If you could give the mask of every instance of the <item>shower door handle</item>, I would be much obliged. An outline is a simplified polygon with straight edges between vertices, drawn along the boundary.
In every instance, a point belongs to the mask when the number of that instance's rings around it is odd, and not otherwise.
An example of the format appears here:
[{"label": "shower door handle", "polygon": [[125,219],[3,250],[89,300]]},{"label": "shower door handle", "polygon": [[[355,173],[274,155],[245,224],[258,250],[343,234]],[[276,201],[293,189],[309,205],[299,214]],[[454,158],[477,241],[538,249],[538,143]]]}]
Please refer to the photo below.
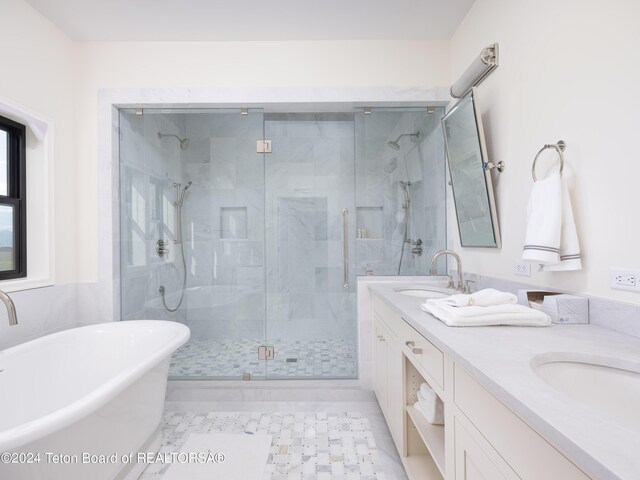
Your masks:
[{"label": "shower door handle", "polygon": [[344,208],[342,212],[343,216],[343,264],[344,280],[343,287],[346,291],[350,288],[349,281],[349,238],[348,234],[349,220],[348,221],[349,209]]}]

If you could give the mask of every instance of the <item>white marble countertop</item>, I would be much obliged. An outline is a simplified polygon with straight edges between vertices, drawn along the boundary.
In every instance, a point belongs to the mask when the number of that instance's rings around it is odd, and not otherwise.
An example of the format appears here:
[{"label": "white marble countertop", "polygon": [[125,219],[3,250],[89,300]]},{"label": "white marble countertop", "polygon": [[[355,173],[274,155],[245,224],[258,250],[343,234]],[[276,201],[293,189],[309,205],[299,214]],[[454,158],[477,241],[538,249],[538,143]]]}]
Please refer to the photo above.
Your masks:
[{"label": "white marble countertop", "polygon": [[[635,365],[640,369],[640,339],[592,325],[551,325],[547,327],[518,327],[502,326],[480,327],[449,327],[431,315],[421,310],[420,305],[425,300],[395,292],[399,284],[371,284],[370,289],[412,326],[464,368],[514,412],[594,479],[640,479],[640,433],[610,421],[602,414],[573,400],[549,386],[533,372],[530,363],[535,355],[551,352],[571,352],[588,356],[604,356]],[[416,282],[406,286],[414,288],[429,285]]]}]

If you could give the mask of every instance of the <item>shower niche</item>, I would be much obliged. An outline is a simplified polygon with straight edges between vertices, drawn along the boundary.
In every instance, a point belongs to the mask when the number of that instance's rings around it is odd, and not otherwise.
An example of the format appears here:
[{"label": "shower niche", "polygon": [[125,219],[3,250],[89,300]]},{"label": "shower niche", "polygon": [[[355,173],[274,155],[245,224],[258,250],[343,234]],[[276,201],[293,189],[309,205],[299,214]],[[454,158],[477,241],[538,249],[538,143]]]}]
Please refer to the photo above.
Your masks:
[{"label": "shower niche", "polygon": [[[191,340],[173,356],[170,372],[172,379],[350,379],[358,377],[358,331],[356,319],[356,276],[361,275],[425,275],[430,254],[446,246],[444,201],[445,169],[440,119],[444,111],[405,107],[376,109],[366,116],[362,109],[333,113],[285,113],[252,109],[242,115],[240,109],[144,109],[144,116],[121,108],[119,123],[120,157],[121,319],[156,318],[182,322],[191,328]],[[404,238],[423,240],[427,254],[416,257]],[[256,141],[271,140],[272,153],[256,153]],[[155,250],[158,239],[166,240],[167,254],[159,257]],[[260,347],[274,347],[268,361],[257,357]]]},{"label": "shower niche", "polygon": [[357,229],[356,238],[363,239],[380,240],[384,238],[384,212],[382,206],[376,207],[357,206]]},{"label": "shower niche", "polygon": [[[440,122],[444,109],[436,109],[430,114],[423,108],[379,108],[366,115],[356,115],[356,201],[358,216],[358,229],[363,228],[366,232],[357,242],[357,253],[356,270],[358,275],[428,275],[428,261],[437,250],[446,248],[445,176],[444,147]],[[423,255],[412,254],[413,241],[422,240]]]}]

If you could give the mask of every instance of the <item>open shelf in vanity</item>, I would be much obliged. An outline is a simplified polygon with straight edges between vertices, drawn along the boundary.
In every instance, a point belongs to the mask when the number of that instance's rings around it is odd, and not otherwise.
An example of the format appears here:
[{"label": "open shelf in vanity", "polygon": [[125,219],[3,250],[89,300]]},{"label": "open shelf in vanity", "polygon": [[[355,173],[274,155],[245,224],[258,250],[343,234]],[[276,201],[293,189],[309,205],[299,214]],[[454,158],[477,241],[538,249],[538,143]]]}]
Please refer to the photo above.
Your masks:
[{"label": "open shelf in vanity", "polygon": [[[405,410],[406,434],[406,455],[403,459],[407,469],[411,470],[411,478],[430,480],[441,480],[445,478],[445,432],[444,425],[434,425],[428,422],[425,418],[416,408],[414,404],[417,400],[417,393],[422,383],[426,383],[433,388],[434,382],[427,381],[424,377],[407,357],[403,355],[405,364],[404,372],[406,389],[405,396],[406,401]],[[435,387],[436,394],[440,395]]]},{"label": "open shelf in vanity", "polygon": [[446,478],[445,471],[445,426],[430,424],[414,406],[421,383],[427,383],[441,399],[444,394],[444,355],[438,348],[422,336],[386,305],[374,296],[374,337],[374,390],[410,480],[442,480]]}]

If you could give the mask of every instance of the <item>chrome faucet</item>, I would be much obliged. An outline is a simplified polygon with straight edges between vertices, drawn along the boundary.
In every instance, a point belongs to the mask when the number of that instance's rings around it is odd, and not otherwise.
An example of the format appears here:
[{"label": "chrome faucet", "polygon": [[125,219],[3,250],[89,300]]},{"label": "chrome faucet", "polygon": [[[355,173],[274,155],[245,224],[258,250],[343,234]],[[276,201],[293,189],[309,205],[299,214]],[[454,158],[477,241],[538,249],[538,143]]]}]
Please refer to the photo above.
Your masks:
[{"label": "chrome faucet", "polygon": [[457,263],[458,280],[458,284],[456,290],[460,291],[464,293],[469,293],[468,288],[463,287],[463,280],[462,263],[460,258],[458,254],[451,250],[441,250],[436,252],[431,259],[430,270],[431,275],[436,275],[436,270],[435,268],[437,259],[441,256],[445,255],[449,255],[453,256]]},{"label": "chrome faucet", "polygon": [[11,298],[4,291],[0,290],[0,300],[4,303],[7,310],[9,325],[13,326],[18,324],[17,319],[15,306]]}]

